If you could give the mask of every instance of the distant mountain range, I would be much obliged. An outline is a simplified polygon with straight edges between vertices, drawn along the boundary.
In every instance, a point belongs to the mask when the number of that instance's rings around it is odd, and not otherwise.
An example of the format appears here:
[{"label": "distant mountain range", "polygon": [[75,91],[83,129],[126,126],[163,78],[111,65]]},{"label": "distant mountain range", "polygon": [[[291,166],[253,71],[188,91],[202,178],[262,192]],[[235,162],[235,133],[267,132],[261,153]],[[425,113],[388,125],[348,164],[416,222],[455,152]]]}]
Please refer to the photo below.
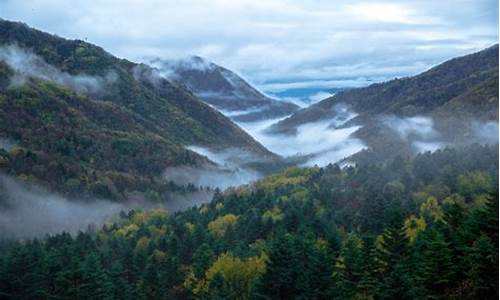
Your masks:
[{"label": "distant mountain range", "polygon": [[[364,152],[378,153],[375,157],[380,158],[387,153],[391,156],[410,153],[411,144],[418,140],[419,130],[429,130],[444,145],[481,142],[481,133],[493,129],[492,135],[498,135],[498,50],[498,44],[482,51],[469,55],[452,59],[416,76],[392,80],[387,82],[373,84],[367,87],[347,90],[339,92],[333,96],[296,112],[291,116],[271,126],[268,131],[272,133],[294,134],[300,126],[309,123],[335,119],[339,112],[338,105],[347,107],[358,115],[343,125],[345,127],[356,125],[363,126],[352,135],[367,143],[370,149]],[[407,126],[403,134],[397,125]]]},{"label": "distant mountain range", "polygon": [[151,65],[157,67],[165,76],[181,85],[184,85],[202,100],[222,111],[236,121],[247,122],[286,116],[298,110],[299,106],[289,102],[280,101],[267,97],[256,89],[235,73],[225,68],[196,56],[179,60],[168,60],[154,59],[150,61]]}]

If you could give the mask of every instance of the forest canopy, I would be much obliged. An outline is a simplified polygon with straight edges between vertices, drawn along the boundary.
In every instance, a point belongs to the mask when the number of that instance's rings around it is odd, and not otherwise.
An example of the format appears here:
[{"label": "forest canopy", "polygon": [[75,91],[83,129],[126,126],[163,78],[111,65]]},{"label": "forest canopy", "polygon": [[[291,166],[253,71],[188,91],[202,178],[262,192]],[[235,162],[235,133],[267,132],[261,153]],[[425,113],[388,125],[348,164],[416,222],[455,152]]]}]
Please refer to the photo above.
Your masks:
[{"label": "forest canopy", "polygon": [[398,157],[386,163],[341,168],[335,164],[322,168],[293,168],[250,185],[216,194],[212,202],[182,212],[172,213],[159,209],[147,212],[137,210],[122,214],[98,229],[90,229],[73,236],[65,232],[43,238],[3,244],[0,259],[0,299],[246,299],[498,299],[498,230],[498,146],[472,146],[461,149],[447,149],[424,153],[410,159]]}]

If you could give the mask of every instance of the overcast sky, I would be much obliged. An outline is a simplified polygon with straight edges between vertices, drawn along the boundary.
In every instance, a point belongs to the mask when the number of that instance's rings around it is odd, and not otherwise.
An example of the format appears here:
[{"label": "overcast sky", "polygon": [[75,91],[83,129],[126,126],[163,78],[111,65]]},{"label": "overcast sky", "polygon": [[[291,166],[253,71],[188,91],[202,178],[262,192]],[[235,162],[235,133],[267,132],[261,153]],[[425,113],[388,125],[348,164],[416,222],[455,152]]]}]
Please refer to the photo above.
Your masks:
[{"label": "overcast sky", "polygon": [[86,39],[101,46],[113,54],[136,61],[146,56],[172,58],[199,55],[235,71],[265,91],[272,92],[295,87],[331,87],[354,86],[390,78],[415,74],[449,58],[479,50],[498,42],[498,0],[472,0],[356,1],[310,0],[291,1],[277,0],[174,0],[124,0],[118,1],[88,0],[0,0],[0,18],[21,21],[33,27],[68,38]]}]

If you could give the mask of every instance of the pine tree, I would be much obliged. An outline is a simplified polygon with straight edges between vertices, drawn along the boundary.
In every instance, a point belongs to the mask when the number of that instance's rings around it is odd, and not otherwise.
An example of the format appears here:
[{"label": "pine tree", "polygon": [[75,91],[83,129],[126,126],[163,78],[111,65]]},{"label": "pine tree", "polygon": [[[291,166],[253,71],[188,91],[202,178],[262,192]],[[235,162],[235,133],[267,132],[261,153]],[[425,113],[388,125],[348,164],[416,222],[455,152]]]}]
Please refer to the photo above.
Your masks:
[{"label": "pine tree", "polygon": [[309,238],[287,234],[280,235],[270,246],[268,261],[266,267],[266,271],[258,283],[254,295],[256,299],[331,299],[332,275],[332,263],[328,256],[328,251]]},{"label": "pine tree", "polygon": [[110,293],[113,299],[131,299],[131,292],[130,287],[126,280],[125,273],[124,269],[120,262],[116,261],[111,265],[110,271],[109,269],[108,277],[111,283],[111,288]]},{"label": "pine tree", "polygon": [[82,276],[81,282],[79,290],[79,299],[112,299],[112,284],[109,279],[107,275],[102,268],[101,263],[99,257],[95,252],[90,252],[92,253],[87,254],[80,267]]},{"label": "pine tree", "polygon": [[13,298],[14,299],[24,299],[43,298],[47,296],[48,290],[45,274],[45,265],[43,264],[44,252],[39,241],[34,241],[23,246],[21,245],[14,247],[10,255],[6,259],[3,268],[5,275],[3,276],[6,284],[5,288],[1,293]]},{"label": "pine tree", "polygon": [[385,230],[383,234],[376,240],[376,256],[377,272],[379,284],[378,289],[380,293],[379,295],[381,299],[409,299],[408,290],[409,290],[408,267],[406,260],[407,245],[407,241],[405,237],[404,230],[400,227],[393,227]]},{"label": "pine tree", "polygon": [[471,283],[471,287],[468,293],[468,296],[475,299],[498,299],[499,295],[498,290],[498,266],[499,262],[498,257],[498,248],[494,246],[494,243],[483,233],[471,246],[467,247],[465,255],[465,261],[469,269],[467,273],[467,277]]},{"label": "pine tree", "polygon": [[201,278],[210,265],[212,264],[215,258],[212,250],[208,244],[204,242],[194,253],[193,258],[193,262],[192,264],[194,273],[197,278]]},{"label": "pine tree", "polygon": [[415,248],[415,252],[414,259],[416,260],[415,269],[415,283],[419,288],[416,294],[433,299],[441,299],[446,295],[450,293],[449,290],[453,283],[454,267],[452,253],[450,247],[450,243],[447,242],[442,234],[434,229],[430,229],[425,231]]},{"label": "pine tree", "polygon": [[336,285],[336,298],[343,299],[353,298],[357,292],[357,288],[363,276],[364,253],[363,250],[364,247],[363,242],[356,234],[350,234],[345,241],[335,265],[334,277]]},{"label": "pine tree", "polygon": [[270,245],[268,261],[266,265],[266,272],[256,286],[255,299],[290,299],[297,294],[296,285],[298,276],[297,273],[305,271],[301,268],[303,264],[296,260],[297,254],[295,253],[296,249],[293,237],[290,235],[282,235]]},{"label": "pine tree", "polygon": [[158,288],[159,280],[157,262],[150,257],[147,263],[142,277],[143,279],[143,285],[144,295],[149,299],[155,299],[158,294]]}]

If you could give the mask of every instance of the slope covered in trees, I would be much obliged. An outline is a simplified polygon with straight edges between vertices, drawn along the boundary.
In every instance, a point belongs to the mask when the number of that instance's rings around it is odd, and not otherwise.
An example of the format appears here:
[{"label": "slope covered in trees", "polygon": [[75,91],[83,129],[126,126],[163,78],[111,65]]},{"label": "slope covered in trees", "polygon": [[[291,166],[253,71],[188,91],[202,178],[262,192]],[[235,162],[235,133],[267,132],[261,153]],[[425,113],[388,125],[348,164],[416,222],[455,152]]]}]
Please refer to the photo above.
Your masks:
[{"label": "slope covered in trees", "polygon": [[74,237],[64,233],[37,240],[26,241],[4,246],[0,259],[0,297],[5,299],[48,298],[95,299],[461,299],[498,299],[498,147],[473,145],[459,150],[448,149],[421,154],[410,160],[398,158],[387,163],[343,168],[333,165],[322,168],[293,168],[248,186],[218,194],[212,203],[174,214],[161,210],[131,212],[111,221],[100,229],[81,233]]},{"label": "slope covered in trees", "polygon": [[160,191],[163,185],[159,178],[166,167],[180,165],[196,165],[206,162],[205,158],[184,148],[194,144],[220,150],[231,147],[238,148],[261,157],[272,159],[276,157],[226,117],[201,101],[188,90],[161,77],[157,71],[147,66],[116,58],[97,46],[78,40],[68,40],[32,29],[24,24],[0,20],[0,140],[6,140],[15,147],[0,147],[0,170],[9,174],[39,181],[59,191],[77,194],[87,193],[94,196],[117,199],[126,198],[128,192]]},{"label": "slope covered in trees", "polygon": [[316,122],[331,122],[340,116],[338,107],[348,107],[356,116],[341,126],[341,128],[360,126],[350,137],[360,139],[368,148],[348,158],[359,163],[369,163],[374,160],[392,159],[397,155],[413,155],[418,152],[435,149],[447,145],[464,145],[476,142],[483,143],[498,143],[498,95],[499,91],[498,70],[498,44],[476,53],[452,59],[416,76],[392,80],[387,82],[374,84],[367,87],[342,91],[331,97],[296,112],[291,116],[271,126],[268,132],[295,135],[300,126]]},{"label": "slope covered in trees", "polygon": [[392,80],[387,82],[373,84],[367,87],[342,91],[333,96],[299,111],[288,118],[276,124],[272,129],[277,132],[284,132],[292,130],[302,124],[335,117],[334,105],[341,103],[347,105],[359,115],[353,122],[365,120],[382,115],[394,115],[408,117],[419,115],[438,115],[442,117],[470,117],[485,120],[498,120],[498,53],[499,49],[497,44],[482,51],[469,55],[452,59],[416,76]]}]

